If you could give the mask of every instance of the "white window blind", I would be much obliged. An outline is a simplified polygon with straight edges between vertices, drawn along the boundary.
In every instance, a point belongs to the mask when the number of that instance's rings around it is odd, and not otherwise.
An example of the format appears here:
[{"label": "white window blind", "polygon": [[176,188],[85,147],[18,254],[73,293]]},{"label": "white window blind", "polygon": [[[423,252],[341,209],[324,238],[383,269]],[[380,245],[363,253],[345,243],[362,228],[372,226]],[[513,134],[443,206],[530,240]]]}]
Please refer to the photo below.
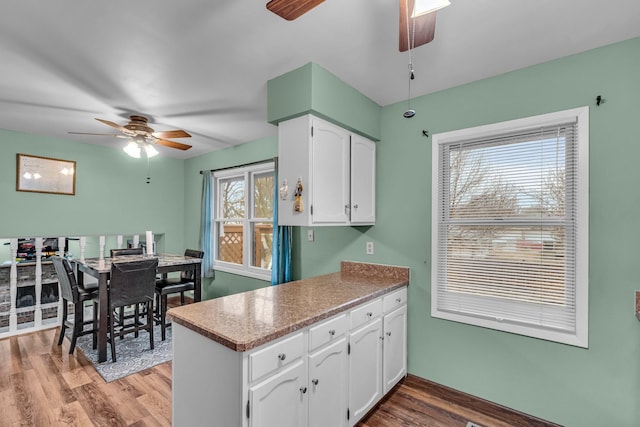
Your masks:
[{"label": "white window blind", "polygon": [[587,235],[588,127],[588,109],[584,108],[433,136],[434,151],[432,316],[578,345],[586,346],[587,308]]}]

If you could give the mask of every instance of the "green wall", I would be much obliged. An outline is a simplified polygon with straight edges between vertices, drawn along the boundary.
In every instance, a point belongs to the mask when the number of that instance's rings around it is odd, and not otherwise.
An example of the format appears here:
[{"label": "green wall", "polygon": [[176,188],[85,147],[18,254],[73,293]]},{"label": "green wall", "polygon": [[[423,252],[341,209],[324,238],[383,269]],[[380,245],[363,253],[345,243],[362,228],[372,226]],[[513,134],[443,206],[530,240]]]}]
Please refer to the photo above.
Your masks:
[{"label": "green wall", "polygon": [[[199,171],[236,166],[247,163],[271,159],[277,156],[278,146],[276,137],[263,139],[196,157],[185,161],[185,230],[186,236],[185,241],[186,247],[200,248],[200,231],[202,183],[202,176]],[[216,271],[214,279],[203,279],[203,299],[216,297],[251,290],[270,285],[270,282],[222,272]]]},{"label": "green wall", "polygon": [[[392,263],[411,263],[412,277],[409,298],[409,368],[412,373],[567,426],[640,426],[640,323],[634,316],[634,292],[639,289],[636,250],[640,229],[637,224],[640,208],[637,186],[640,176],[637,160],[640,156],[640,138],[636,130],[640,109],[640,38],[629,41],[419,98],[412,103],[418,115],[410,120],[402,119],[403,103],[384,108],[382,121],[383,137],[378,147],[378,193],[379,221],[371,231],[371,236],[390,245]],[[431,141],[420,134],[423,128],[435,133],[577,107],[590,105],[590,221],[589,350],[430,318],[430,257]],[[406,194],[394,190],[403,186],[418,189],[417,195],[408,200]],[[594,106],[597,94],[607,101],[599,107]],[[385,206],[407,206],[402,213]],[[391,223],[402,224],[399,237]]]},{"label": "green wall", "polygon": [[[303,278],[338,270],[342,259],[409,266],[412,270],[409,291],[409,372],[495,402],[567,426],[640,426],[640,324],[634,315],[634,295],[640,274],[636,248],[640,237],[640,198],[636,189],[640,176],[640,139],[636,124],[640,114],[640,39],[635,39],[414,99],[412,105],[418,113],[413,119],[404,119],[405,101],[381,109],[381,140],[377,145],[377,223],[371,227],[315,227],[315,242],[306,242],[306,227],[294,232],[294,277]],[[590,105],[590,236],[589,349],[584,349],[527,337],[431,318],[430,314],[431,216],[431,138],[423,137],[422,129],[435,133],[583,106]],[[252,150],[272,154],[277,151],[272,140],[253,143],[244,150],[219,152],[187,162],[187,172],[194,164],[214,166],[260,159]],[[219,274],[213,287],[228,292],[244,281]],[[365,241],[375,242],[375,255],[365,255]],[[187,188],[187,206],[197,206],[189,193],[195,189]],[[596,108],[595,97],[601,94],[607,102]],[[196,179],[187,178],[187,184],[195,188],[199,185]],[[187,241],[193,240],[192,226],[187,226]]]},{"label": "green wall", "polygon": [[[145,230],[151,230],[162,237],[162,249],[168,251],[182,251],[184,247],[184,161],[159,156],[150,160],[151,183],[146,185],[147,169],[146,159],[131,159],[122,150],[112,147],[92,145],[4,130],[0,130],[0,238],[38,236],[68,236],[108,234],[140,234],[143,241]],[[20,192],[16,192],[16,153],[20,153],[76,161],[76,196]],[[122,143],[114,140],[114,146]]]},{"label": "green wall", "polygon": [[275,125],[279,122],[310,113],[334,123],[376,141],[380,139],[380,106],[370,99],[316,63],[309,63],[303,66],[275,78],[267,82],[268,94],[268,116],[267,121]]},{"label": "green wall", "polygon": [[[418,115],[409,120],[402,117],[406,102],[381,108],[377,166],[377,223],[371,227],[315,227],[315,242],[306,242],[306,227],[294,230],[294,276],[303,278],[338,270],[342,259],[409,266],[412,272],[409,293],[409,372],[414,374],[566,426],[640,426],[640,323],[634,316],[634,291],[639,288],[640,266],[636,259],[639,236],[640,198],[636,189],[640,176],[640,137],[635,125],[640,115],[640,38],[624,42],[411,100]],[[430,317],[431,139],[421,135],[424,128],[431,134],[582,106],[590,105],[590,228],[589,349],[584,349],[438,319]],[[0,238],[19,235],[125,233],[149,229],[164,233],[165,248],[171,252],[199,246],[200,199],[202,182],[199,170],[220,168],[270,158],[277,154],[277,138],[268,138],[183,161],[165,158],[152,159],[152,184],[145,184],[146,163],[126,157],[120,150],[0,130],[0,197],[2,201]],[[15,156],[16,152],[76,160],[78,164],[78,187],[76,197],[15,192]],[[206,298],[267,286],[268,282],[218,272],[214,281],[205,282]],[[375,242],[375,255],[365,255],[365,241]],[[335,103],[349,102],[348,95],[335,94]],[[602,95],[607,102],[596,108],[595,96]]]}]

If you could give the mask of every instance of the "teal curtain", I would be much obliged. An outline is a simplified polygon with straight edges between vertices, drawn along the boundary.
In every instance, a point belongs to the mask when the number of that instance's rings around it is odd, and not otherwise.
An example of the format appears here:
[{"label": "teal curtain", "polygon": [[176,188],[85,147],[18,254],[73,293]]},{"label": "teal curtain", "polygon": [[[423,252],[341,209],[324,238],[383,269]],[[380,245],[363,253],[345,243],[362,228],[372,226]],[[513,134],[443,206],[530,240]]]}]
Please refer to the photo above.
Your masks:
[{"label": "teal curtain", "polygon": [[276,158],[274,166],[274,187],[273,210],[273,228],[272,251],[272,285],[275,285],[291,281],[291,250],[292,230],[292,226],[278,226],[278,163]]},{"label": "teal curtain", "polygon": [[213,193],[212,174],[209,170],[203,172],[202,200],[201,225],[201,247],[204,254],[202,265],[202,273],[203,277],[214,278],[215,274],[213,268],[213,235],[212,231],[213,223]]}]

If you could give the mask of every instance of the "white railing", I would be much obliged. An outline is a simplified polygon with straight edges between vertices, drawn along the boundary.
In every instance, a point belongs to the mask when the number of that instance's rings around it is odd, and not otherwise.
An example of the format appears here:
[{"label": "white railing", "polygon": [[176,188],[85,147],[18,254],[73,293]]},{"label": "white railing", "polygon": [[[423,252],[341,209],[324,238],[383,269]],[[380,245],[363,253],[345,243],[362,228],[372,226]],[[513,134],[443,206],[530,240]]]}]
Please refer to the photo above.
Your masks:
[{"label": "white railing", "polygon": [[[106,248],[123,248],[127,237],[127,245],[138,247],[140,243],[140,234],[131,235],[113,235],[57,237],[57,251],[44,251],[44,237],[28,238],[14,238],[0,239],[5,244],[0,247],[0,262],[2,262],[0,274],[0,339],[7,337],[55,327],[61,324],[62,302],[60,290],[55,271],[46,258],[53,254],[83,260],[87,258],[94,257],[104,258]],[[20,258],[19,242],[34,242],[33,259],[26,262]],[[44,286],[48,287],[47,301],[42,301]],[[151,233],[147,231],[145,238],[156,241]],[[46,274],[43,274],[43,266],[46,266]],[[52,294],[55,288],[57,295]],[[46,239],[51,243],[51,237]],[[20,289],[23,295],[18,295]],[[6,274],[8,268],[10,274]],[[33,269],[33,277],[30,276]],[[4,249],[7,245],[9,250]]]}]

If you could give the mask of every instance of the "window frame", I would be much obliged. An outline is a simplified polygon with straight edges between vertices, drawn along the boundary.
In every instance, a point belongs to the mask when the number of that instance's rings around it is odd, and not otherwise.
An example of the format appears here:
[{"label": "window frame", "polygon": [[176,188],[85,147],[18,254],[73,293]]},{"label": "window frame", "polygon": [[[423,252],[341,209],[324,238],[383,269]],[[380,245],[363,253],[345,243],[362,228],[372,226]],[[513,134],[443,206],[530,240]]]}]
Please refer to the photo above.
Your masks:
[{"label": "window frame", "polygon": [[[432,140],[432,227],[431,317],[438,318],[508,332],[581,347],[588,348],[588,273],[589,235],[589,107],[581,107],[573,109],[442,133],[434,134]],[[575,276],[575,331],[571,332],[548,329],[538,325],[504,321],[499,318],[480,317],[458,311],[453,312],[440,309],[438,292],[441,291],[438,281],[440,264],[440,238],[446,238],[446,233],[441,234],[441,224],[445,221],[440,210],[442,201],[439,188],[440,180],[444,183],[450,179],[450,171],[443,171],[440,165],[440,148],[459,142],[470,140],[488,140],[502,135],[534,128],[548,127],[565,123],[571,120],[576,120],[576,162],[575,217],[573,224],[575,231],[575,267],[570,270]],[[520,304],[519,301],[505,301],[504,304]],[[472,298],[484,298],[481,296],[472,296]],[[447,292],[443,286],[442,292]]]},{"label": "window frame", "polygon": [[[214,191],[214,201],[212,205],[213,231],[212,236],[213,242],[213,266],[215,270],[249,277],[262,280],[271,280],[271,269],[252,266],[254,257],[253,246],[253,227],[254,223],[267,222],[273,224],[273,216],[266,218],[255,218],[255,175],[272,174],[275,187],[275,162],[269,161],[256,164],[223,169],[212,172],[212,187]],[[241,177],[244,181],[244,218],[232,218],[242,223],[243,237],[243,263],[240,264],[219,260],[219,244],[220,224],[228,220],[222,216],[223,210],[221,181]],[[273,199],[273,203],[278,202]]]}]

